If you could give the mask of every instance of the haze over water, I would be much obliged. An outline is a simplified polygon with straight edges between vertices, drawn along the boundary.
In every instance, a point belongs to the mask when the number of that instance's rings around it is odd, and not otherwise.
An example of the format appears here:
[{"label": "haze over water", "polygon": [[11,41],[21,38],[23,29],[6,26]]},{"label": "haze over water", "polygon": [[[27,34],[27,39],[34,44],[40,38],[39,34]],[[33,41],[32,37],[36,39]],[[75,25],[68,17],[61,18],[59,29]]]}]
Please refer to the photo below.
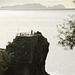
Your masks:
[{"label": "haze over water", "polygon": [[34,32],[38,31],[42,32],[42,33],[48,40],[50,44],[49,50],[50,50],[47,57],[46,64],[46,70],[49,74],[54,75],[75,75],[75,53],[74,49],[73,51],[71,50],[65,51],[64,48],[58,45],[57,44],[58,39],[56,37],[57,34],[56,25],[61,24],[65,21],[62,20],[70,17],[67,15],[71,15],[75,14],[75,10],[58,10],[42,11],[43,10],[39,11],[41,10],[37,11],[31,10],[32,11],[27,10],[29,11],[20,10],[22,11],[18,10],[19,11],[13,10],[0,10],[0,48],[5,48],[9,41],[11,41],[15,38],[16,34],[17,33],[22,32],[26,32],[30,33],[31,30],[35,31]]}]

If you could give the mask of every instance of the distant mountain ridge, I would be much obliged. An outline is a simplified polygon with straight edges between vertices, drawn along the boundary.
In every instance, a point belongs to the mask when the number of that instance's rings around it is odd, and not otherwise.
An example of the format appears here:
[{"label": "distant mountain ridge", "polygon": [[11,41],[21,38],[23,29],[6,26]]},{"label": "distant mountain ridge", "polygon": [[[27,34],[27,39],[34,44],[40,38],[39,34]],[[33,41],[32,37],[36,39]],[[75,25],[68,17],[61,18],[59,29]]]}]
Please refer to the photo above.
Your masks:
[{"label": "distant mountain ridge", "polygon": [[51,9],[67,9],[62,5],[55,5],[57,6],[49,7],[47,8]]},{"label": "distant mountain ridge", "polygon": [[66,9],[63,5],[59,5],[51,7],[50,6],[48,7],[45,6],[40,4],[23,4],[25,5],[21,5],[9,6],[4,6],[0,8],[1,9],[9,9],[7,10],[12,9],[14,10],[15,9]]}]

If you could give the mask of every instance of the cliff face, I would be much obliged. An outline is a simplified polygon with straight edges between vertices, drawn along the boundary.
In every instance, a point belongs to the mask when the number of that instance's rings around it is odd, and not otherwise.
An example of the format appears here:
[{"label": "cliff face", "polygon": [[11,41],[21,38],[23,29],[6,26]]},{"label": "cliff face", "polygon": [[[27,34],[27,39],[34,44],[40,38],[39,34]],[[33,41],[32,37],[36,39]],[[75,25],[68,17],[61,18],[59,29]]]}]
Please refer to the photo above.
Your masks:
[{"label": "cliff face", "polygon": [[12,58],[11,57],[11,62],[8,66],[8,70],[6,71],[5,75],[48,75],[46,71],[45,70],[45,61],[47,56],[48,50],[49,52],[48,46],[49,48],[49,44],[46,38],[42,36],[43,35],[39,32],[35,33],[34,35],[28,36],[18,36],[14,39],[12,43],[9,44],[6,48],[6,49],[8,52],[9,53],[13,53],[14,54]]}]

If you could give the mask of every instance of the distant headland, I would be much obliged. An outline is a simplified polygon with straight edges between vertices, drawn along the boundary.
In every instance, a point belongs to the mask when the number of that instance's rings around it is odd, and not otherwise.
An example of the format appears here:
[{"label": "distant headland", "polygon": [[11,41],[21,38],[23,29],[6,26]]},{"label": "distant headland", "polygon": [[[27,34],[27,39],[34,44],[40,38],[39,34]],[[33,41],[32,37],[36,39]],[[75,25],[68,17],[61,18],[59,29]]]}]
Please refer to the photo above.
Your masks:
[{"label": "distant headland", "polygon": [[32,4],[27,4],[21,5],[9,6],[4,6],[0,8],[0,10],[55,10],[56,9],[61,10],[62,8],[62,10],[66,9],[65,6],[61,5],[51,6],[53,7],[47,6],[49,7],[36,3]]}]

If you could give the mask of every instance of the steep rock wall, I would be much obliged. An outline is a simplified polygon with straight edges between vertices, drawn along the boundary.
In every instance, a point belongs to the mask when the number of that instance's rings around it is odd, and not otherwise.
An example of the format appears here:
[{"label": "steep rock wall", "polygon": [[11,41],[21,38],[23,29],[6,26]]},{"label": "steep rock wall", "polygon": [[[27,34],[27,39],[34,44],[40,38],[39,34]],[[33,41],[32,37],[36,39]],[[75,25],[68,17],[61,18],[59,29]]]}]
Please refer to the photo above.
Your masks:
[{"label": "steep rock wall", "polygon": [[43,36],[40,32],[35,33],[33,36],[18,36],[14,39],[12,43],[9,44],[6,48],[7,52],[9,53],[13,53],[14,55],[11,60],[11,62],[8,66],[8,69],[5,73],[5,75],[48,75],[46,71],[45,70],[45,62],[47,55],[47,54],[49,50],[48,47],[49,49],[49,44],[46,38],[44,37]]}]

